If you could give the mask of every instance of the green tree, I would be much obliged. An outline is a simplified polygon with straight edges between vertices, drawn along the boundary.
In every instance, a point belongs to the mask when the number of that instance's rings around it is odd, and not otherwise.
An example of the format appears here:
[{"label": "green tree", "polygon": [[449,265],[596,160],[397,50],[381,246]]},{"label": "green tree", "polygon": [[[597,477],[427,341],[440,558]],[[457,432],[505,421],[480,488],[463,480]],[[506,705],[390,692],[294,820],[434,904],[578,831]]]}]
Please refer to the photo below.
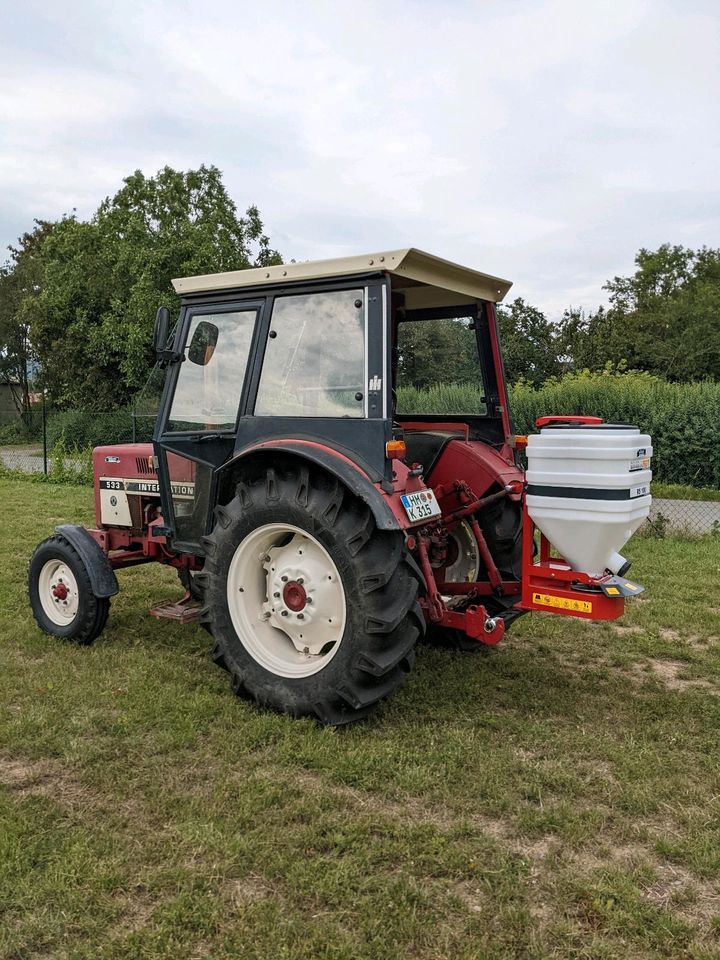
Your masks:
[{"label": "green tree", "polygon": [[480,375],[478,367],[476,337],[468,319],[434,319],[421,321],[400,322],[398,332],[398,385],[424,389],[442,384],[480,383]]},{"label": "green tree", "polygon": [[202,166],[197,170],[182,172],[166,167],[152,178],[138,171],[125,179],[123,187],[114,197],[106,199],[87,223],[69,215],[56,224],[43,245],[43,284],[34,299],[31,335],[42,369],[42,376],[53,400],[63,406],[93,405],[97,410],[125,404],[144,382],[152,363],[152,332],[156,308],[163,303],[176,311],[179,302],[170,285],[173,277],[224,271],[281,262],[265,235],[257,208],[252,206],[240,217],[217,168]]},{"label": "green tree", "polygon": [[522,298],[516,298],[513,302],[498,309],[498,323],[507,380],[512,383],[522,379],[538,386],[547,379],[562,372],[559,357],[560,343],[557,330],[542,312],[526,303]]},{"label": "green tree", "polygon": [[577,311],[567,311],[560,326],[563,349],[574,368],[600,370],[609,362],[617,365],[625,360],[629,367],[647,371],[670,380],[681,381],[720,377],[720,250],[704,248],[698,251],[666,244],[654,251],[640,250],[635,259],[636,272],[628,277],[616,277],[604,286],[610,295],[610,305],[586,316]]},{"label": "green tree", "polygon": [[10,258],[0,269],[0,378],[10,386],[15,405],[19,413],[27,416],[30,412],[30,398],[32,375],[35,360],[31,340],[31,325],[35,317],[35,308],[43,277],[42,249],[53,228],[53,224],[37,220],[35,228],[18,239],[17,247],[10,246]]}]

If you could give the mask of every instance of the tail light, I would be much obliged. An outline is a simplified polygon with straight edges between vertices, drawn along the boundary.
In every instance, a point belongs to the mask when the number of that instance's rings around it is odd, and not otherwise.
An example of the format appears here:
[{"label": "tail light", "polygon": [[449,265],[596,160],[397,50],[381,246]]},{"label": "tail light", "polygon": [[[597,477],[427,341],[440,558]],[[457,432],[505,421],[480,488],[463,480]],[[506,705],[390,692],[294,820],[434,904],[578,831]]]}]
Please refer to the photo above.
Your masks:
[{"label": "tail light", "polygon": [[405,442],[402,440],[394,439],[386,442],[386,458],[393,460],[402,460],[406,455],[407,451]]}]

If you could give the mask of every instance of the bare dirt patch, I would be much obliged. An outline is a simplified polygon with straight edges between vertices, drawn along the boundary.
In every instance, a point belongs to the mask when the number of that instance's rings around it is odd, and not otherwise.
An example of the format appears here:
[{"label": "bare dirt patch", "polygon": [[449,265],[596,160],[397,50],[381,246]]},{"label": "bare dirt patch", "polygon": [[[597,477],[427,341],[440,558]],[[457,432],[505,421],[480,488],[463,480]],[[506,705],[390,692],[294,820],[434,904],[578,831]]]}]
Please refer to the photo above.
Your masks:
[{"label": "bare dirt patch", "polygon": [[612,624],[611,628],[613,632],[620,636],[641,634],[646,632],[642,627],[635,625]]},{"label": "bare dirt patch", "polygon": [[709,646],[717,643],[720,638],[716,636],[704,636],[696,634],[683,634],[677,630],[672,628],[660,627],[659,634],[662,639],[668,642],[675,643],[680,643],[695,649],[705,650]]},{"label": "bare dirt patch", "polygon": [[443,831],[455,829],[464,824],[469,825],[495,840],[507,840],[512,834],[510,824],[502,819],[478,813],[468,816],[458,815],[443,807],[432,806],[425,804],[417,797],[409,797],[398,800],[356,790],[346,785],[328,783],[320,774],[313,771],[305,770],[292,775],[292,780],[304,789],[314,793],[320,791],[347,802],[356,807],[373,814],[420,824],[429,824]]},{"label": "bare dirt patch", "polygon": [[72,800],[78,797],[82,789],[70,772],[59,763],[50,759],[30,760],[5,756],[0,756],[0,785],[5,786],[18,796],[48,796],[58,799]]},{"label": "bare dirt patch", "polygon": [[720,889],[717,884],[701,880],[685,869],[675,864],[657,861],[653,865],[657,879],[643,890],[643,897],[656,906],[673,911],[685,920],[699,927],[704,933],[720,913]]},{"label": "bare dirt patch", "polygon": [[309,791],[320,791],[342,800],[359,809],[378,816],[419,825],[430,825],[442,832],[449,832],[465,826],[500,844],[511,854],[528,859],[535,863],[541,863],[557,846],[559,840],[552,834],[529,838],[518,834],[508,820],[475,811],[469,815],[459,815],[443,807],[429,806],[416,797],[409,797],[398,800],[375,795],[353,789],[348,786],[328,783],[321,775],[313,771],[306,770],[293,776],[293,781]]},{"label": "bare dirt patch", "polygon": [[655,878],[640,885],[640,891],[643,898],[655,906],[673,913],[681,919],[695,927],[701,938],[711,931],[714,918],[720,915],[720,886],[716,883],[703,880],[684,868],[660,858],[651,846],[638,843],[614,844],[609,839],[600,847],[593,845],[573,853],[572,859],[583,874],[593,874],[609,867],[618,867],[628,871],[638,867],[650,868]]},{"label": "bare dirt patch", "polygon": [[138,932],[147,926],[150,922],[156,906],[147,896],[144,891],[124,892],[117,894],[120,916],[112,932],[113,938],[120,940],[129,935]]},{"label": "bare dirt patch", "polygon": [[13,796],[20,798],[37,797],[47,798],[73,813],[84,811],[91,807],[96,809],[109,807],[115,810],[130,806],[127,802],[120,805],[116,797],[101,795],[88,788],[72,770],[58,761],[48,758],[33,760],[0,754],[0,786],[9,790]]},{"label": "bare dirt patch", "polygon": [[223,886],[224,891],[235,906],[259,902],[266,899],[270,896],[270,892],[262,877],[255,874],[251,874],[246,877],[227,881]]},{"label": "bare dirt patch", "polygon": [[[707,680],[703,680],[693,677],[681,677],[680,675],[689,666],[682,660],[661,660],[655,657],[651,657],[641,663],[633,664],[635,678],[641,680],[651,676],[660,681],[667,689],[683,692],[687,690],[702,690],[720,696],[720,690]],[[644,669],[647,665],[651,668],[649,672]]]},{"label": "bare dirt patch", "polygon": [[464,906],[473,913],[481,913],[483,909],[482,904],[484,899],[483,894],[480,888],[466,882],[455,884],[451,891]]}]

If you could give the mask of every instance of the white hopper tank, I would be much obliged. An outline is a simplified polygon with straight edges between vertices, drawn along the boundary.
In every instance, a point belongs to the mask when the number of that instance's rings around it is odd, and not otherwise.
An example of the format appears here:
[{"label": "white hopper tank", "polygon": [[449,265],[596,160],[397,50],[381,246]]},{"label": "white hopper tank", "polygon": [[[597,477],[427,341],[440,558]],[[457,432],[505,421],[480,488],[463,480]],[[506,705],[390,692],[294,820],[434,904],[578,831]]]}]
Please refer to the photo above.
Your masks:
[{"label": "white hopper tank", "polygon": [[527,452],[528,460],[526,501],[528,512],[534,523],[573,569],[601,577],[606,570],[622,575],[629,565],[618,552],[649,514],[651,501],[650,491],[652,450],[650,437],[634,426],[607,424],[568,425],[557,423],[542,428],[540,432],[528,438]]}]

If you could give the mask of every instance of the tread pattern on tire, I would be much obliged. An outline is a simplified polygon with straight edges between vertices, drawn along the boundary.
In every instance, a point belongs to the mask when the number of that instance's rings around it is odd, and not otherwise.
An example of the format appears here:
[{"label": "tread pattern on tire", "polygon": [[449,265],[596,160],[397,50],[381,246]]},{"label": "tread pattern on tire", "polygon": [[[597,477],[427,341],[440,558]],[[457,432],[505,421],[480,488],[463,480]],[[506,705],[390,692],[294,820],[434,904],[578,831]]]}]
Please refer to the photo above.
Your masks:
[{"label": "tread pattern on tire", "polygon": [[[370,508],[356,498],[336,479],[320,469],[289,461],[274,461],[272,466],[256,464],[253,472],[240,479],[234,500],[218,508],[215,529],[203,542],[206,555],[204,570],[196,576],[204,589],[205,604],[200,616],[216,640],[211,659],[230,673],[233,691],[264,706],[297,716],[310,716],[334,726],[360,719],[397,688],[414,663],[414,646],[426,629],[417,598],[419,584],[400,532],[378,532]],[[233,627],[227,605],[226,580],[228,567],[238,543],[256,526],[282,520],[304,528],[323,543],[331,553],[343,579],[349,622],[338,652],[321,671],[306,678],[286,679],[266,671],[245,651]]]},{"label": "tread pattern on tire", "polygon": [[[93,594],[91,582],[84,564],[80,556],[68,540],[59,535],[54,535],[38,545],[30,561],[28,575],[29,580],[28,589],[32,615],[42,631],[48,634],[69,640],[80,645],[88,645],[93,642],[106,626],[110,608],[110,598],[105,597],[99,598]],[[70,564],[78,586],[80,597],[80,603],[77,618],[64,628],[52,623],[44,613],[37,588],[38,577],[44,564],[54,558],[62,559]]]}]

